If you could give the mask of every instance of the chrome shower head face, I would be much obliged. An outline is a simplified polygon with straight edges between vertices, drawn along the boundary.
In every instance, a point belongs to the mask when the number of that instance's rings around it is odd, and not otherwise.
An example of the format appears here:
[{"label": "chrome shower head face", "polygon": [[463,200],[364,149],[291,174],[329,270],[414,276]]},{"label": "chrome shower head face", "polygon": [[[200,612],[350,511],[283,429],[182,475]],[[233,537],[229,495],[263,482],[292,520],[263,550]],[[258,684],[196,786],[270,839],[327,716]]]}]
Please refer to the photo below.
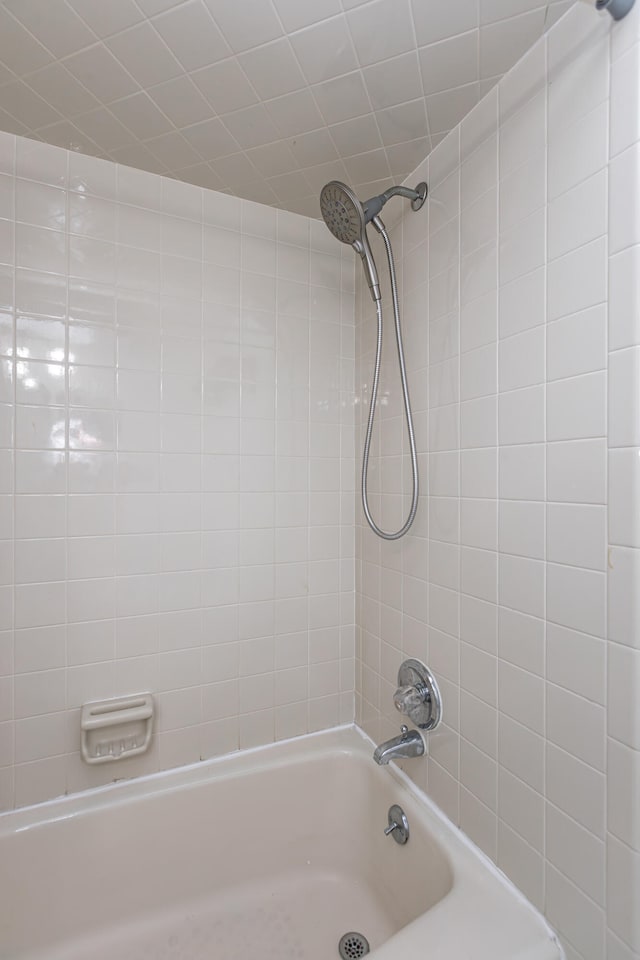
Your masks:
[{"label": "chrome shower head face", "polygon": [[362,205],[351,189],[339,181],[331,181],[323,187],[320,197],[320,207],[323,218],[330,231],[339,241],[351,245],[361,243],[365,232],[365,215]]},{"label": "chrome shower head face", "polygon": [[381,299],[379,284],[375,263],[367,237],[366,226],[367,221],[364,208],[351,189],[339,181],[331,181],[323,187],[320,197],[320,204],[322,215],[329,230],[339,241],[351,245],[361,258],[372,297],[376,302]]}]

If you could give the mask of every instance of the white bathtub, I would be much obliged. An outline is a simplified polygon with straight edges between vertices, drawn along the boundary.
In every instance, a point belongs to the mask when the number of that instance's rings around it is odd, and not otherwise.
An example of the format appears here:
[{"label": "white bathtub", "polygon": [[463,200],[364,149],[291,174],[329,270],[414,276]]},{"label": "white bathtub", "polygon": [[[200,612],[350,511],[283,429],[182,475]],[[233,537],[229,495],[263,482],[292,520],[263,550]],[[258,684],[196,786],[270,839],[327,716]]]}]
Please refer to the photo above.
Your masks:
[{"label": "white bathtub", "polygon": [[[339,936],[350,930],[366,935],[377,960],[472,960],[558,960],[563,954],[545,921],[472,847],[394,767],[378,768],[372,760],[372,745],[354,727],[341,729],[50,802],[0,817],[0,957],[4,960],[291,960],[330,960],[337,957]],[[404,847],[383,834],[389,806],[398,802],[407,814],[412,835]]]}]

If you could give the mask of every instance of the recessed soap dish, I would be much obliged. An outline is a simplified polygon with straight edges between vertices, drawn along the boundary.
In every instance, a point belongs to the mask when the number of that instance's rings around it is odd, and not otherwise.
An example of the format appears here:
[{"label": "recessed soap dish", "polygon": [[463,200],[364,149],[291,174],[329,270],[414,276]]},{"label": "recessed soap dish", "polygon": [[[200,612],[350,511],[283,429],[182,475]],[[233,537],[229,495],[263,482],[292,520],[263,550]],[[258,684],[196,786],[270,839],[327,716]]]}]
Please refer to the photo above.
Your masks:
[{"label": "recessed soap dish", "polygon": [[81,750],[83,759],[90,764],[104,763],[143,753],[148,749],[151,738],[154,708],[152,695],[148,693],[83,704],[81,711]]}]

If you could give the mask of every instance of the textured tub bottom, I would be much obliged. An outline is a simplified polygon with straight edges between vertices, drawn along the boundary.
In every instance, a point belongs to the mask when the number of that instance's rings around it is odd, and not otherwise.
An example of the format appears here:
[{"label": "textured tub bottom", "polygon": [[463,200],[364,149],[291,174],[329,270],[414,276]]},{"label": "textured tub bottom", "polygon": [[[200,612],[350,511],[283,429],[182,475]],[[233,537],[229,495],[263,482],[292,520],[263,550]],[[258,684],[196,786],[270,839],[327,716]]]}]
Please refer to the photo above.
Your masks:
[{"label": "textured tub bottom", "polygon": [[392,917],[372,891],[352,877],[309,870],[290,872],[249,885],[233,888],[226,893],[146,915],[126,924],[107,927],[91,935],[30,955],[29,960],[150,960],[330,960],[338,957],[338,941],[345,931],[358,931],[367,937],[372,949],[387,940],[397,929]]}]

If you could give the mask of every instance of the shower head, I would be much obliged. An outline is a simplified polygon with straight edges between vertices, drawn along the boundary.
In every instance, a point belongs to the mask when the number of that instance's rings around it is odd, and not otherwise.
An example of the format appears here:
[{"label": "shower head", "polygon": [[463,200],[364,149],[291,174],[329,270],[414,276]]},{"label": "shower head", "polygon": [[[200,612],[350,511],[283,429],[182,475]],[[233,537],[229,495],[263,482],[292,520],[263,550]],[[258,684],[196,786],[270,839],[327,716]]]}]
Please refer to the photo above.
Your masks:
[{"label": "shower head", "polygon": [[366,233],[366,217],[365,210],[354,192],[346,185],[338,181],[331,181],[323,187],[320,197],[320,206],[322,215],[328,228],[337,239],[352,246],[360,254],[372,297],[375,303],[381,299],[378,276],[375,264]]},{"label": "shower head", "polygon": [[362,238],[366,224],[364,210],[358,198],[348,186],[338,181],[331,181],[323,187],[320,197],[320,204],[321,212],[327,226],[333,235],[340,241],[344,243],[353,244]]},{"label": "shower head", "polygon": [[402,196],[412,201],[412,210],[419,210],[425,202],[427,194],[427,183],[419,183],[415,190],[400,186],[394,186],[377,196],[370,198],[362,204],[352,190],[342,182],[332,181],[323,187],[320,197],[320,207],[323,218],[331,233],[340,241],[351,245],[360,254],[372,297],[376,302],[381,299],[377,271],[366,233],[366,225],[372,221],[379,231],[384,228],[378,216],[385,203],[393,196]]}]

